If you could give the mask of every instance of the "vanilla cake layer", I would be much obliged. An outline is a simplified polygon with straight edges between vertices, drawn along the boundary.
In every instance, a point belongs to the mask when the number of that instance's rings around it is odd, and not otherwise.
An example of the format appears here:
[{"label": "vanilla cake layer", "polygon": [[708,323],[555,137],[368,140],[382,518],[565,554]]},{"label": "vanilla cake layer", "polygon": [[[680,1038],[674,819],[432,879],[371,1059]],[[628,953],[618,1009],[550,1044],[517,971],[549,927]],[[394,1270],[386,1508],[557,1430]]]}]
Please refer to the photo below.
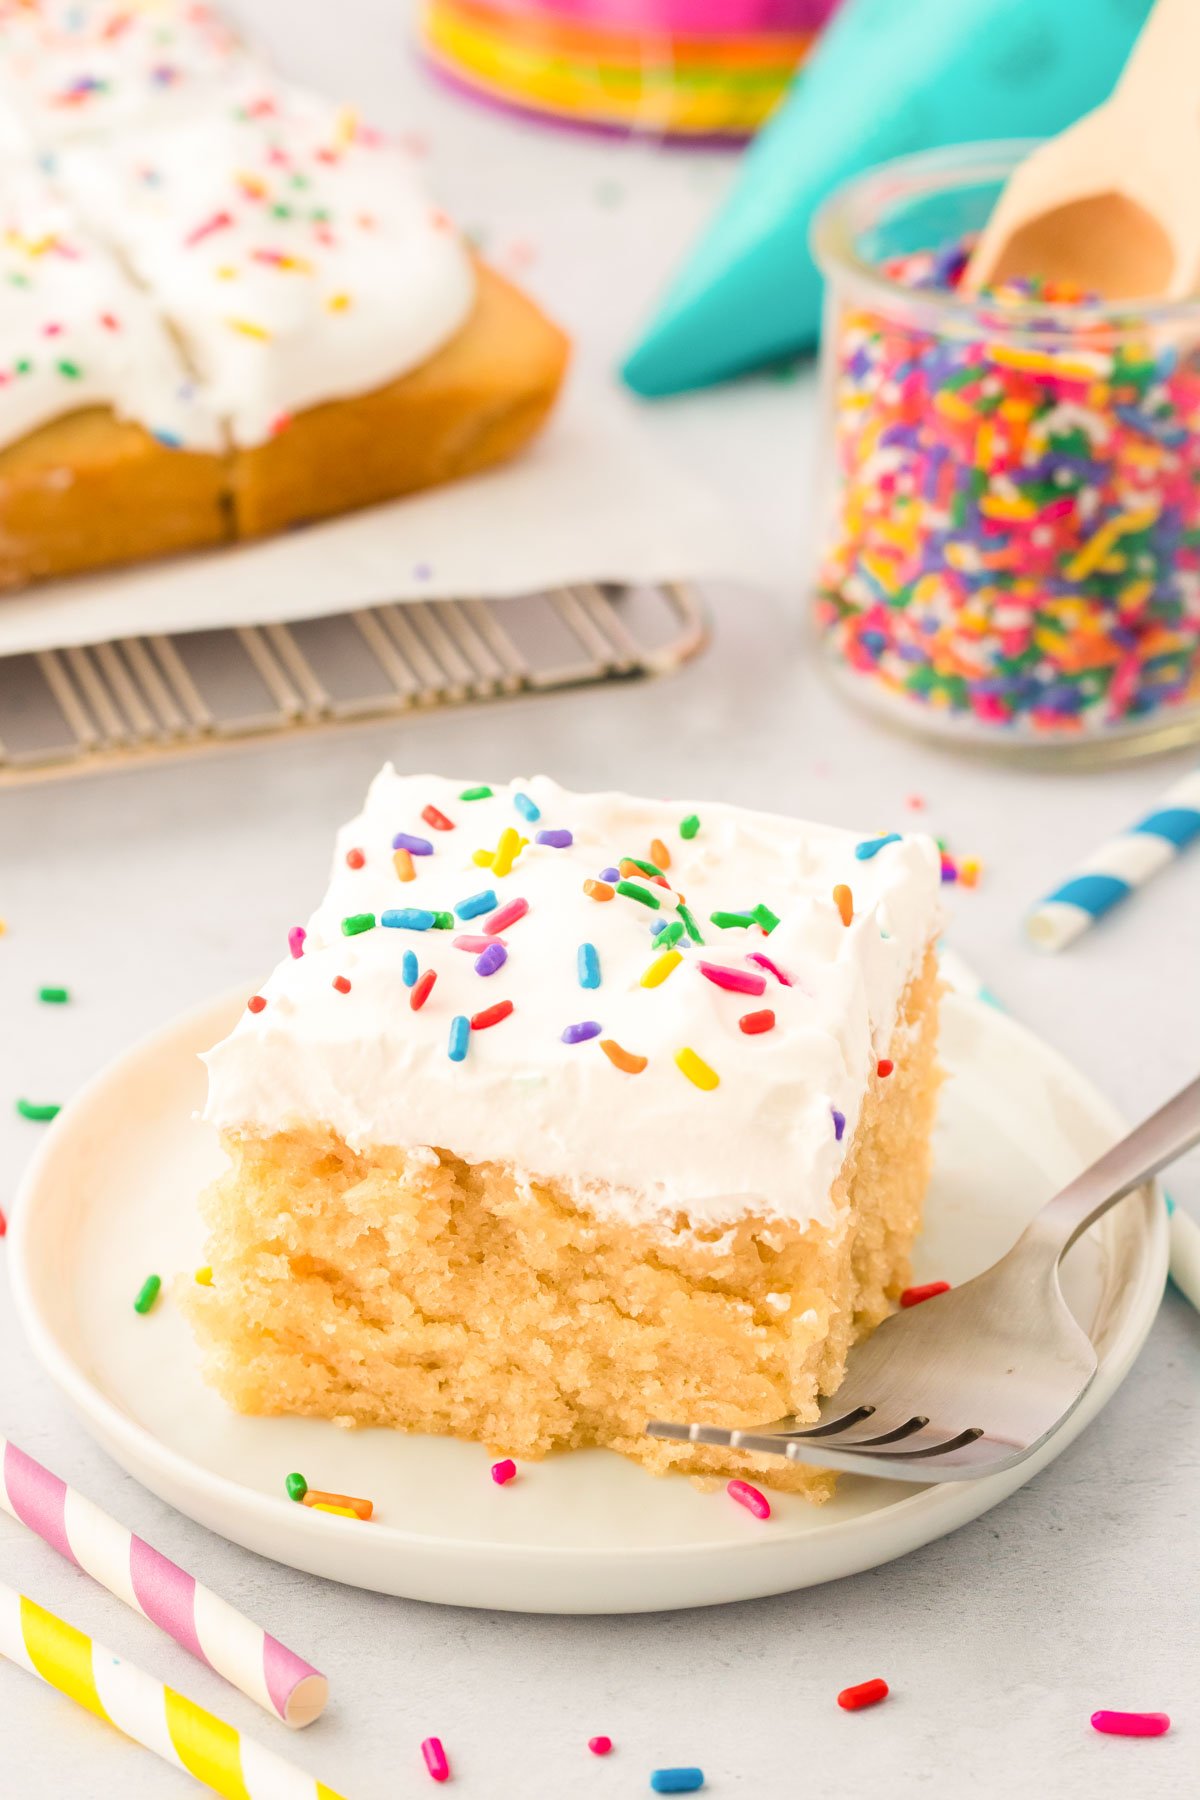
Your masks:
[{"label": "vanilla cake layer", "polygon": [[232,1167],[206,1198],[212,1287],[185,1284],[209,1376],[235,1407],[466,1436],[517,1458],[585,1444],[607,1444],[657,1470],[746,1471],[822,1499],[829,1479],[780,1462],[645,1438],[651,1415],[745,1425],[815,1410],[817,1395],[837,1387],[849,1344],[883,1317],[905,1281],[927,1175],[936,1086],[938,853],[927,839],[851,834],[733,809],[567,793],[543,778],[492,791],[385,770],[338,844],[329,894],[231,1036],[209,1054],[209,1117],[223,1132]]}]

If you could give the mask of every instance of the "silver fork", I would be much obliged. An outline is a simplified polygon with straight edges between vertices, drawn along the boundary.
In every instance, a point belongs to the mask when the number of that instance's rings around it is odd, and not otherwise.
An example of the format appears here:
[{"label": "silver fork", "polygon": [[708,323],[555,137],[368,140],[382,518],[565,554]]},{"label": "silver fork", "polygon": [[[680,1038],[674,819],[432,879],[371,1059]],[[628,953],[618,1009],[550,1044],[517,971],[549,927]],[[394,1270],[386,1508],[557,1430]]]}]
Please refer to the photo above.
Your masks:
[{"label": "silver fork", "polygon": [[1096,1373],[1094,1348],[1068,1309],[1059,1284],[1059,1262],[1075,1242],[1102,1214],[1200,1141],[1200,1082],[1197,1078],[1063,1189],[1038,1213],[1009,1252],[982,1275],[889,1318],[848,1357],[845,1379],[834,1396],[822,1400],[817,1423],[801,1424],[791,1417],[743,1430],[653,1421],[645,1429],[655,1437],[762,1452],[838,1470],[917,1483],[975,1479],[1008,1469],[1033,1454],[1077,1407]]}]

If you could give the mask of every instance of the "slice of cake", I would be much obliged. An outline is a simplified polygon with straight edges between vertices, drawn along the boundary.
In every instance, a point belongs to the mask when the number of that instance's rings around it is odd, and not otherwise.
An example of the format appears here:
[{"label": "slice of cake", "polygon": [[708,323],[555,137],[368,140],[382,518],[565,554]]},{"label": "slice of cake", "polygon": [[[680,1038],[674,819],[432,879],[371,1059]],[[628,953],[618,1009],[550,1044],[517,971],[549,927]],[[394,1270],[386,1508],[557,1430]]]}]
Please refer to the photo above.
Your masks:
[{"label": "slice of cake", "polygon": [[0,171],[0,587],[221,541],[228,535],[221,427],[199,393],[184,359],[143,292],[66,205],[39,168],[11,160]]},{"label": "slice of cake", "polygon": [[850,1344],[884,1317],[904,1283],[927,1180],[936,1089],[938,850],[928,838],[857,834],[729,807],[566,792],[545,777],[494,788],[384,769],[359,815],[339,836],[329,893],[230,1035],[209,1054],[208,1119],[222,1131],[232,1166],[206,1197],[212,1287],[185,1284],[209,1377],[236,1408],[463,1436],[520,1459],[580,1445],[608,1445],[658,1471],[761,1471],[764,1480],[824,1498],[829,1477],[778,1461],[645,1437],[651,1416],[744,1426],[814,1412],[817,1395],[837,1388]]}]

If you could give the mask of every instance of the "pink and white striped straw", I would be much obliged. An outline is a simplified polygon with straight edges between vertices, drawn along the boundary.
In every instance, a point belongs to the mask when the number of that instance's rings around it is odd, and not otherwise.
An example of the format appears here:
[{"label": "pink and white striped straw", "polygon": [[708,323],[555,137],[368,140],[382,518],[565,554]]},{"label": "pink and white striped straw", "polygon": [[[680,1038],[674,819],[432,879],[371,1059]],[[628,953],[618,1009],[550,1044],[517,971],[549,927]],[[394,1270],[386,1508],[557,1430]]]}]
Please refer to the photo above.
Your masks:
[{"label": "pink and white striped straw", "polygon": [[329,1687],[325,1676],[98,1507],[0,1434],[0,1506],[118,1598],[167,1632],[175,1641],[288,1726],[300,1727],[311,1723],[325,1707]]}]

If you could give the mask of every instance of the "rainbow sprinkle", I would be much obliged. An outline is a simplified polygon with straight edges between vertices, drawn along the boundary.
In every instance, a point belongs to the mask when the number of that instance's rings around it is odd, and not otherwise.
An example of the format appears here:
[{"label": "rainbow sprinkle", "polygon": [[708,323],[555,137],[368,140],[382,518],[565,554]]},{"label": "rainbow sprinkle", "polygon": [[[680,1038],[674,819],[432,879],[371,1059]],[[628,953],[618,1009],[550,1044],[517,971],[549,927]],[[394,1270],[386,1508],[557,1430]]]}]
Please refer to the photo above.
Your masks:
[{"label": "rainbow sprinkle", "polygon": [[655,988],[661,985],[671,973],[683,960],[682,953],[671,947],[655,958],[641,976],[640,985],[645,988]]},{"label": "rainbow sprinkle", "polygon": [[595,989],[600,986],[601,974],[598,952],[593,944],[585,942],[578,947],[577,956],[577,969],[579,985],[586,989]]},{"label": "rainbow sprinkle", "polygon": [[451,1023],[448,1042],[448,1056],[452,1062],[461,1062],[466,1058],[471,1028],[469,1018],[459,1015],[454,1018]]},{"label": "rainbow sprinkle", "polygon": [[133,1302],[134,1311],[142,1317],[150,1312],[158,1298],[163,1283],[159,1274],[150,1274],[143,1282]]},{"label": "rainbow sprinkle", "polygon": [[661,901],[646,888],[640,884],[623,878],[616,885],[615,892],[628,898],[632,899],[649,908],[656,910],[660,909]]},{"label": "rainbow sprinkle", "polygon": [[424,932],[435,927],[438,915],[431,910],[415,908],[386,909],[379,917],[379,924],[385,928],[412,930]]},{"label": "rainbow sprinkle", "polygon": [[689,1081],[704,1091],[711,1091],[719,1085],[719,1077],[713,1069],[690,1048],[683,1048],[675,1054],[675,1063]]},{"label": "rainbow sprinkle", "polygon": [[487,889],[455,904],[454,911],[460,919],[466,921],[485,912],[490,912],[497,908],[498,902],[495,890]]},{"label": "rainbow sprinkle", "polygon": [[569,1025],[561,1032],[561,1040],[564,1044],[573,1045],[585,1042],[599,1035],[603,1029],[600,1023],[593,1021],[584,1021],[579,1023]]},{"label": "rainbow sprinkle", "polygon": [[508,952],[504,945],[495,940],[491,940],[477,958],[474,965],[475,973],[483,977],[488,977],[496,973],[507,962]]}]

